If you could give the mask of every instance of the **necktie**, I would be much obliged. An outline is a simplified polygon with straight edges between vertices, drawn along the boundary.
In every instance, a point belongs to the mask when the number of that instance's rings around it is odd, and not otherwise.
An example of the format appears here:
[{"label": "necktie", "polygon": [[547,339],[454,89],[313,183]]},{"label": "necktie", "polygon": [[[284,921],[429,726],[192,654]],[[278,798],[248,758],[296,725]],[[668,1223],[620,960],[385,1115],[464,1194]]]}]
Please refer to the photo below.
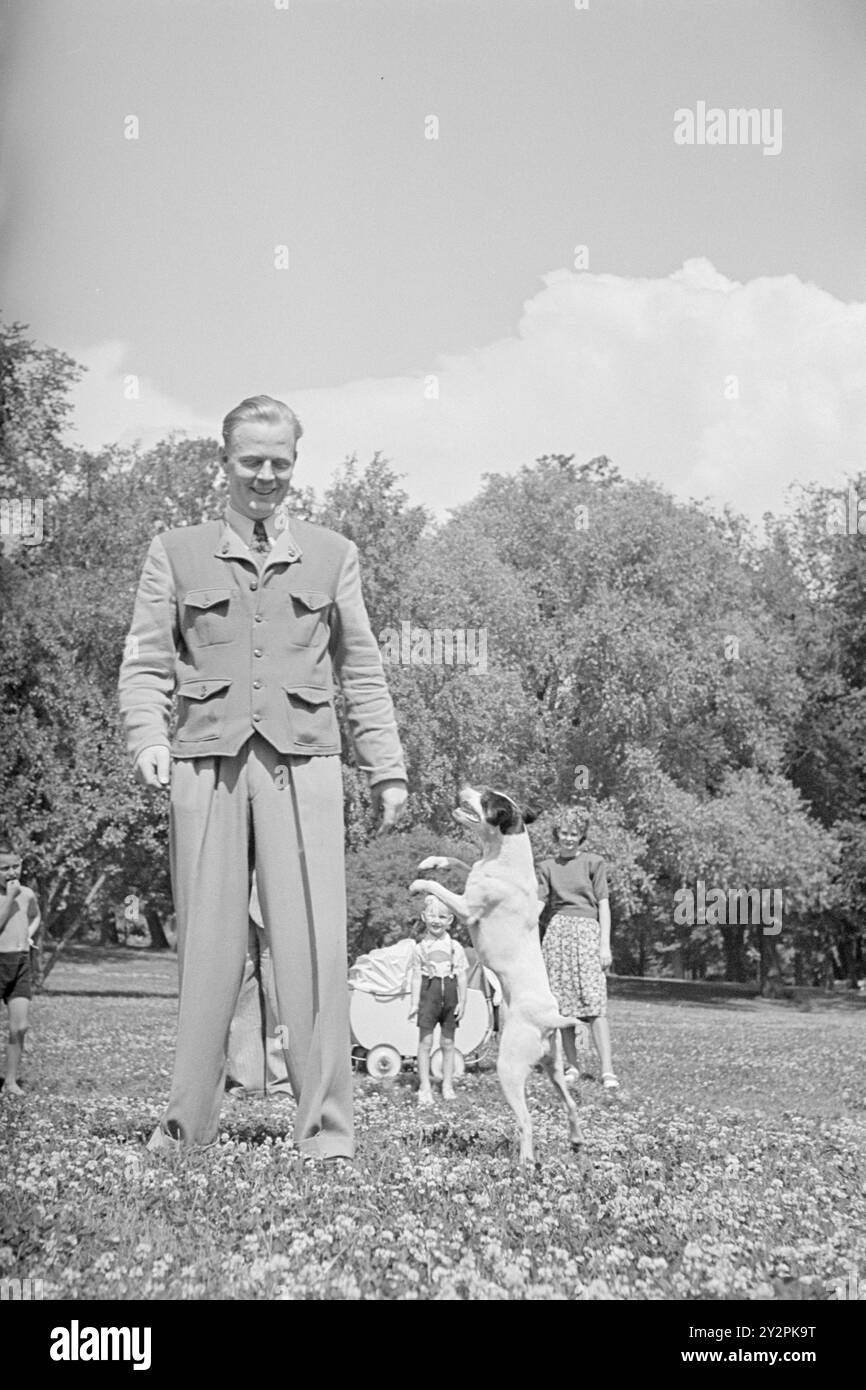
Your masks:
[{"label": "necktie", "polygon": [[270,543],[267,534],[264,522],[260,519],[255,521],[253,531],[253,538],[251,548],[253,551],[264,555],[270,553]]}]

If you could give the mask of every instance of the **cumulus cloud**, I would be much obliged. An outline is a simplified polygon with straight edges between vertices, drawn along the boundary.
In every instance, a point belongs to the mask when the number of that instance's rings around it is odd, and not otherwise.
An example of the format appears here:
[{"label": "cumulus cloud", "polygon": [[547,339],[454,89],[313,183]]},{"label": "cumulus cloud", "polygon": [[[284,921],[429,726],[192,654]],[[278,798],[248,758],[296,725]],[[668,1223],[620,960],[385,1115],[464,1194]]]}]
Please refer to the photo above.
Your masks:
[{"label": "cumulus cloud", "polygon": [[[788,484],[818,480],[834,485],[863,467],[866,450],[866,304],[847,304],[793,276],[761,277],[743,284],[728,279],[705,260],[692,260],[666,278],[642,279],[555,270],[544,278],[544,288],[527,301],[513,336],[431,363],[427,375],[361,380],[341,386],[285,393],[304,421],[302,476],[319,488],[346,454],[357,452],[362,461],[380,449],[405,476],[412,498],[441,511],[472,496],[484,471],[512,471],[543,453],[574,453],[580,462],[605,452],[626,476],[651,476],[681,497],[702,497],[758,517],[765,510],[780,511]],[[125,431],[182,428],[192,433],[213,433],[213,422],[197,422],[183,406],[150,392],[138,403],[123,401],[121,346],[101,346],[96,370],[85,387],[91,421],[99,415],[103,440],[109,427]]]}]

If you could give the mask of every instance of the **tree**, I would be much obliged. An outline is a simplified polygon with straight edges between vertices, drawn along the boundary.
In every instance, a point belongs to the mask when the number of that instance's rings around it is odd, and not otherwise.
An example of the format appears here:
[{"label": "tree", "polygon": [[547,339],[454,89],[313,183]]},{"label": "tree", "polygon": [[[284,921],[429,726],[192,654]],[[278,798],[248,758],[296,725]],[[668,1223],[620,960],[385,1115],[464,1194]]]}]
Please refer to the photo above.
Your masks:
[{"label": "tree", "polygon": [[[418,875],[418,864],[430,854],[445,854],[471,861],[478,857],[478,850],[454,839],[436,835],[420,827],[379,836],[347,855],[348,957],[351,963],[358,955],[415,934],[424,900],[407,892],[409,885]],[[436,873],[443,883],[456,892],[462,892],[466,875],[456,869]],[[465,944],[471,944],[465,930],[454,925],[454,936],[462,935]]]},{"label": "tree", "polygon": [[374,634],[401,621],[401,602],[408,578],[412,573],[417,543],[431,519],[425,508],[411,503],[389,463],[377,453],[365,468],[359,469],[356,456],[346,460],[325,492],[322,504],[315,511],[315,520],[334,529],[358,546],[365,599]]},{"label": "tree", "polygon": [[85,370],[64,352],[38,344],[26,336],[27,325],[16,321],[9,324],[0,321],[0,495],[46,499],[54,496],[62,476],[58,477],[57,460],[68,452],[61,441],[72,411],[69,391]]}]

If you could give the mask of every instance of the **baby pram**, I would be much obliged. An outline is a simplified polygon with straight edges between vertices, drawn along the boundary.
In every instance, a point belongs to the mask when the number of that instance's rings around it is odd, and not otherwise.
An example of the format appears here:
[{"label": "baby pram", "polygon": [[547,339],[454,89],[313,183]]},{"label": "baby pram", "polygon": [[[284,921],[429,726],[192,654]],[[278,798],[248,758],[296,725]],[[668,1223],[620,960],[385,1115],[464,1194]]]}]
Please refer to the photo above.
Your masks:
[{"label": "baby pram", "polygon": [[[419,1038],[417,1020],[408,1018],[411,1007],[411,975],[415,956],[413,939],[409,938],[359,957],[350,970],[350,1021],[354,1045],[353,1057],[373,1078],[386,1079],[396,1076],[405,1065],[416,1060]],[[476,962],[470,970],[465,1011],[456,1029],[454,1075],[459,1078],[467,1066],[477,1065],[488,1049],[493,1031],[493,1005],[498,1002],[499,982]],[[438,1024],[434,1030],[431,1071],[438,1079],[443,1071]]]}]

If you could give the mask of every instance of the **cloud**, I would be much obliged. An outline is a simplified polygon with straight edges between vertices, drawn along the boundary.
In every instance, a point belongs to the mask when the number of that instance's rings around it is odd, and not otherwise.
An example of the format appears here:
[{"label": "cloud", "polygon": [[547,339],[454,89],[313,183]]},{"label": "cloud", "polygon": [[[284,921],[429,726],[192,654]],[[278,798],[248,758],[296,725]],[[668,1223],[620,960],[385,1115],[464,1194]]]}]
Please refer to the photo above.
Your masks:
[{"label": "cloud", "polygon": [[[299,478],[321,488],[345,455],[356,452],[363,462],[380,449],[405,476],[409,494],[440,512],[472,496],[484,472],[511,472],[545,452],[574,453],[580,462],[605,452],[627,477],[652,477],[681,497],[704,497],[758,518],[764,510],[781,511],[788,484],[818,480],[834,485],[863,468],[866,449],[866,305],[844,303],[793,276],[757,278],[744,284],[729,280],[706,261],[697,258],[666,278],[646,279],[556,271],[544,276],[544,288],[527,301],[514,335],[466,353],[441,357],[425,375],[355,381],[341,386],[284,393],[305,423]],[[148,390],[139,403],[124,401],[122,385],[123,346],[114,342],[84,356],[92,370],[85,387],[88,418],[107,430],[184,430],[212,434],[213,422],[198,422],[183,406]]]},{"label": "cloud", "polygon": [[133,355],[130,344],[112,338],[88,348],[71,348],[70,355],[87,370],[72,392],[74,429],[70,441],[91,450],[110,443],[150,445],[172,432],[197,436],[214,436],[215,422],[199,417],[187,407],[163,394],[148,378],[137,376],[130,371],[129,360]]}]

